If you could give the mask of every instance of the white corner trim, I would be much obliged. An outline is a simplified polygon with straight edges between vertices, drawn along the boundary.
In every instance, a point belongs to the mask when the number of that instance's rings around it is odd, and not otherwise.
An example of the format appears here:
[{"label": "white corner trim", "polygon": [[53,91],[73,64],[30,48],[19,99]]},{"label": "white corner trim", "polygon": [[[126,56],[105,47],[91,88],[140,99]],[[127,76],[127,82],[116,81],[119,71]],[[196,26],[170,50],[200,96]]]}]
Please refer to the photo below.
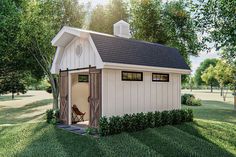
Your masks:
[{"label": "white corner trim", "polygon": [[71,105],[72,101],[72,94],[71,96],[72,92],[72,87],[71,74],[68,74],[68,91],[69,89],[68,94],[68,122],[70,126],[72,124],[71,120],[72,118],[71,117],[72,113],[71,109],[72,107],[72,103]]},{"label": "white corner trim", "polygon": [[53,61],[52,66],[50,72],[53,74],[58,74],[59,72],[60,62],[63,54],[64,48],[65,47],[62,47],[58,46],[56,50],[56,51]]},{"label": "white corner trim", "polygon": [[96,57],[96,65],[97,67],[95,68],[102,69],[104,67],[104,63],[101,58],[100,54],[99,54],[97,49],[95,45],[91,36],[90,37],[90,34],[88,38],[92,48],[94,50]]},{"label": "white corner trim", "polygon": [[129,70],[143,71],[156,72],[161,72],[168,73],[185,74],[191,74],[191,70],[182,69],[170,68],[159,67],[147,66],[138,65],[128,64],[112,63],[108,62],[104,62],[104,64],[103,68],[106,69],[112,69]]}]

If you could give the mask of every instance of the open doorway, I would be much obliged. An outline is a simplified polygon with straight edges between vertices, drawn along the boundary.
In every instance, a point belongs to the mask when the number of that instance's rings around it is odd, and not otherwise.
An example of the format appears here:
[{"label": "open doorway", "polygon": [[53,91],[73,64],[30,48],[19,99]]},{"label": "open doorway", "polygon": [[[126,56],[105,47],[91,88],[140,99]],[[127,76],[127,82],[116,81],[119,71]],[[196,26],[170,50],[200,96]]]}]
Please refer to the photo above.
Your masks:
[{"label": "open doorway", "polygon": [[85,71],[85,72],[72,73],[71,76],[71,87],[72,85],[71,92],[71,103],[72,107],[71,111],[72,117],[71,115],[73,125],[77,125],[81,127],[88,127],[89,123],[90,113],[90,109],[88,99],[90,94],[89,87],[89,73]]}]

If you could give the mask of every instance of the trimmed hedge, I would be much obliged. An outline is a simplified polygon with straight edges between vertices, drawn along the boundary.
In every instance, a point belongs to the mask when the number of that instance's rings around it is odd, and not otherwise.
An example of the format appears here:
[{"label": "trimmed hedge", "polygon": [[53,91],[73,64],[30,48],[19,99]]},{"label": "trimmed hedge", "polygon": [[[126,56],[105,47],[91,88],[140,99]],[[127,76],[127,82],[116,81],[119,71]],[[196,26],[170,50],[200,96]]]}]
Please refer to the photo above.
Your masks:
[{"label": "trimmed hedge", "polygon": [[189,122],[193,121],[193,113],[191,109],[183,109],[179,110],[175,110],[159,112],[158,111],[154,112],[142,113],[130,114],[126,114],[122,117],[118,116],[113,116],[109,118],[105,117],[105,116],[100,118],[99,125],[99,133],[101,136],[105,136],[109,135],[118,134],[125,131],[126,132],[132,132],[146,129],[147,128],[151,128],[158,127],[166,125],[171,125],[180,124],[184,122]]}]

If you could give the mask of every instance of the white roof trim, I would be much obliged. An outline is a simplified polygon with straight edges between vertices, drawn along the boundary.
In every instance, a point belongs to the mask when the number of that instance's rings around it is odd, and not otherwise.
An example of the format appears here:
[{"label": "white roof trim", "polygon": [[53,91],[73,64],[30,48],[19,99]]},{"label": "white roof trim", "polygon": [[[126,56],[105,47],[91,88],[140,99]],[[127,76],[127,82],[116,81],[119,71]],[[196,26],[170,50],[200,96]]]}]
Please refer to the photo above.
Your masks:
[{"label": "white roof trim", "polygon": [[102,69],[104,67],[104,63],[101,58],[100,54],[99,54],[97,49],[90,35],[89,37],[89,41],[95,53],[97,60],[97,67],[95,68],[100,69]]},{"label": "white roof trim", "polygon": [[111,69],[129,70],[143,71],[158,72],[172,73],[183,74],[191,74],[191,70],[182,69],[170,68],[159,67],[147,66],[138,65],[128,64],[112,63],[108,62],[104,62],[104,68]]},{"label": "white roof trim", "polygon": [[[63,35],[71,36],[71,38],[75,37],[75,36],[83,38],[87,38],[89,37],[89,33],[100,34],[100,35],[113,36],[113,35],[106,34],[92,31],[80,29],[66,26],[64,26],[59,32],[52,40],[51,42],[53,46],[64,46],[69,42],[71,41],[68,41],[64,43],[60,43],[60,40],[64,40],[62,38]],[[65,44],[63,45],[60,44]]]}]

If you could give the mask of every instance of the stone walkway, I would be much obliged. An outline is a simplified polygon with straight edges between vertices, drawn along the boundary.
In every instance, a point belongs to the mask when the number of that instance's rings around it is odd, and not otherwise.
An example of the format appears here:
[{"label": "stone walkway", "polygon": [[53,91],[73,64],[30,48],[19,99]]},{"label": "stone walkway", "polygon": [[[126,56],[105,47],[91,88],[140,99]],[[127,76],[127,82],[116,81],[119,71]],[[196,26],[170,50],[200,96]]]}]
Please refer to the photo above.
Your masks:
[{"label": "stone walkway", "polygon": [[77,134],[84,135],[86,134],[86,128],[83,128],[77,125],[70,125],[58,124],[57,127],[64,130]]}]

